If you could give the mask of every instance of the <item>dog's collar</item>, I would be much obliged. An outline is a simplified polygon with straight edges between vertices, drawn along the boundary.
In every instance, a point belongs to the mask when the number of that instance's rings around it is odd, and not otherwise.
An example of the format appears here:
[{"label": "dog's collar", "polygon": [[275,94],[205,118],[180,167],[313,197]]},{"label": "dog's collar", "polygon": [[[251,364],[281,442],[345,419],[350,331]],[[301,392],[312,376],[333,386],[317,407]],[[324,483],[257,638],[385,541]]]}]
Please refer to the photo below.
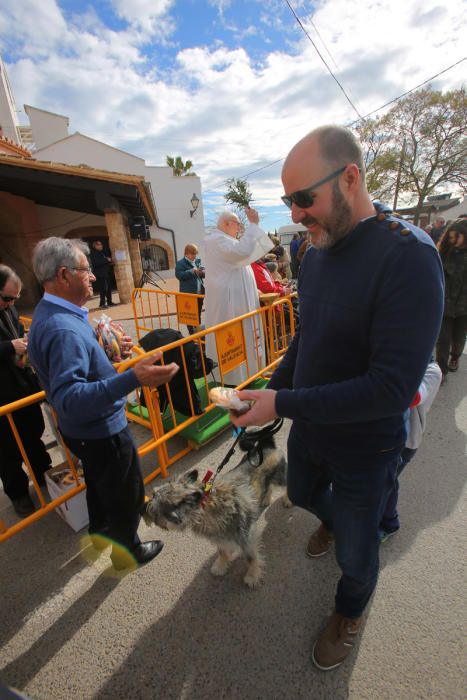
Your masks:
[{"label": "dog's collar", "polygon": [[214,474],[213,471],[208,469],[202,480],[203,486],[203,495],[200,501],[200,507],[204,509],[211,493],[213,489]]}]

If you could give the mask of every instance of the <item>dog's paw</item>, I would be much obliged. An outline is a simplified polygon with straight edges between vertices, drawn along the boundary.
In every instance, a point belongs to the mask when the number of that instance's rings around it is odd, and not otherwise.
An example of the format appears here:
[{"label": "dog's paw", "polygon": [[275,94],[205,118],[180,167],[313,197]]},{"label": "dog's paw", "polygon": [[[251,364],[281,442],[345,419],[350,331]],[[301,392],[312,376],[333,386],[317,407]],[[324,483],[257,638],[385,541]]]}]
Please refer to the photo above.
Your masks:
[{"label": "dog's paw", "polygon": [[288,508],[292,507],[293,505],[293,504],[286,493],[282,497],[282,503],[283,507]]},{"label": "dog's paw", "polygon": [[261,558],[250,562],[249,566],[243,579],[244,583],[250,588],[255,588],[261,584],[263,577],[264,570],[263,569],[263,563]]},{"label": "dog's paw", "polygon": [[257,588],[262,582],[262,572],[260,571],[251,572],[248,570],[243,579],[244,583],[251,589]]},{"label": "dog's paw", "polygon": [[210,570],[212,575],[220,577],[225,575],[227,573],[229,566],[229,560],[222,556],[218,556],[212,566]]}]

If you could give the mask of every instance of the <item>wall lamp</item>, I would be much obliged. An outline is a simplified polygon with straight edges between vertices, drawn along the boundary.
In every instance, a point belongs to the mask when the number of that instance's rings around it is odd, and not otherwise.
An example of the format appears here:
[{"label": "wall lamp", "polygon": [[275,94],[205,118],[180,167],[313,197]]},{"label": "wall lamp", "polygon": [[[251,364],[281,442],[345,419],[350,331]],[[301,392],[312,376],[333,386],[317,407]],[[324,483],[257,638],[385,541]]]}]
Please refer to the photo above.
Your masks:
[{"label": "wall lamp", "polygon": [[197,193],[194,193],[190,201],[191,203],[192,209],[190,212],[190,217],[194,217],[193,216],[197,210],[200,202],[200,200],[196,194]]}]

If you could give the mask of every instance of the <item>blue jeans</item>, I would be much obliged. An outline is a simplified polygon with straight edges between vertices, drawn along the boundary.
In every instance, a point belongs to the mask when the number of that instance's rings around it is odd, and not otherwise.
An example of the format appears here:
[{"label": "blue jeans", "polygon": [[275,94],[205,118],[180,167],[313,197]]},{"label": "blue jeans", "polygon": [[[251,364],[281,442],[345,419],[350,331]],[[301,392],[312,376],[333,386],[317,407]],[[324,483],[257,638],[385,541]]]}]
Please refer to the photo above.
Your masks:
[{"label": "blue jeans", "polygon": [[357,618],[362,614],[376,586],[379,567],[379,546],[378,529],[389,491],[393,487],[400,451],[396,449],[389,452],[376,454],[372,466],[353,467],[327,462],[314,454],[309,445],[305,426],[294,423],[288,439],[288,495],[293,503],[314,513],[335,536],[337,562],[342,571],[335,598],[336,611],[346,617]]},{"label": "blue jeans", "polygon": [[388,495],[386,504],[380,525],[381,530],[388,532],[393,532],[399,529],[400,525],[397,508],[399,485],[398,477],[406,466],[416,453],[416,449],[404,447],[401,454],[397,467],[396,475],[393,486],[390,490]]}]

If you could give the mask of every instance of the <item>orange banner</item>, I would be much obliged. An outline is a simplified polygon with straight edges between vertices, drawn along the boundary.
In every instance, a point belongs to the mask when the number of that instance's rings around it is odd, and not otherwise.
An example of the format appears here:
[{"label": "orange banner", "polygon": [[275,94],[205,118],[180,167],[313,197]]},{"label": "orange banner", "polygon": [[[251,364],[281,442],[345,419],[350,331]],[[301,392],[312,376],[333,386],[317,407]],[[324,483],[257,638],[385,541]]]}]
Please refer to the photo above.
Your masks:
[{"label": "orange banner", "polygon": [[220,369],[223,375],[246,361],[246,355],[245,342],[243,332],[242,321],[235,321],[227,327],[215,332],[217,352],[219,360]]},{"label": "orange banner", "polygon": [[179,323],[197,327],[200,323],[198,301],[198,297],[188,294],[184,295],[177,295],[176,298],[177,314]]}]

